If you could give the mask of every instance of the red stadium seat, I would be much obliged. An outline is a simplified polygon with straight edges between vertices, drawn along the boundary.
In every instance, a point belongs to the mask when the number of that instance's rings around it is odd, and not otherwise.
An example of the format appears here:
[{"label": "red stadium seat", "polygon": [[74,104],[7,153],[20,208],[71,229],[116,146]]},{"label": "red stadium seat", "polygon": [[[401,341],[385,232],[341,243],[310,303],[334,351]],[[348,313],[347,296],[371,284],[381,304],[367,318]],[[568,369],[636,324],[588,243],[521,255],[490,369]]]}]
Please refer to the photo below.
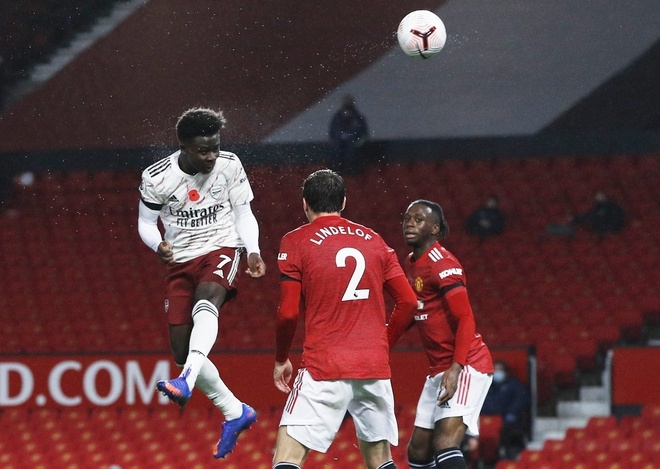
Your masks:
[{"label": "red stadium seat", "polygon": [[516,461],[500,460],[495,464],[494,468],[497,469],[527,469],[528,466],[522,462]]},{"label": "red stadium seat", "polygon": [[539,371],[545,370],[556,384],[563,387],[569,387],[575,385],[576,381],[575,372],[575,356],[571,351],[570,347],[564,342],[544,339],[537,341],[536,345],[537,355],[539,362]]},{"label": "red stadium seat", "polygon": [[478,455],[479,459],[489,464],[496,462],[499,458],[499,447],[500,433],[502,426],[502,416],[492,416],[482,415],[480,418],[480,423],[478,445]]},{"label": "red stadium seat", "polygon": [[[564,439],[549,439],[544,442],[543,447],[543,453],[552,453],[553,455],[564,453],[572,450],[572,443],[574,442]],[[554,460],[554,456],[550,457]]]},{"label": "red stadium seat", "polygon": [[656,441],[660,440],[660,432],[656,427],[652,425],[650,426],[645,422],[644,426],[638,429],[635,434],[635,437],[640,439],[642,448],[650,444],[654,445]]},{"label": "red stadium seat", "polygon": [[574,450],[569,450],[558,454],[553,458],[553,462],[556,467],[566,468],[571,467],[579,467],[585,463],[585,459],[580,451]]},{"label": "red stadium seat", "polygon": [[520,455],[518,459],[519,463],[525,465],[522,467],[540,467],[540,465],[550,463],[552,462],[553,453],[542,451],[528,450],[524,450]]},{"label": "red stadium seat", "polygon": [[649,428],[646,423],[641,416],[624,415],[620,419],[618,424],[618,428],[626,438],[639,438],[639,433],[646,428]]},{"label": "red stadium seat", "polygon": [[583,460],[587,467],[601,468],[620,469],[626,469],[620,466],[615,466],[619,464],[617,456],[613,454],[606,450],[602,450],[604,451],[600,451],[588,454],[583,459]]},{"label": "red stadium seat", "polygon": [[608,432],[613,431],[617,431],[617,420],[615,416],[599,416],[595,417],[592,417],[588,420],[586,428],[588,430],[596,435],[602,435]]},{"label": "red stadium seat", "polygon": [[572,427],[567,429],[565,437],[565,441],[566,440],[572,443],[570,444],[575,447],[580,447],[589,439],[589,435],[588,431],[584,428],[578,428]]},{"label": "red stadium seat", "polygon": [[653,425],[655,426],[660,425],[660,404],[648,404],[643,407],[641,416],[645,423],[649,425]]},{"label": "red stadium seat", "polygon": [[606,350],[611,348],[620,341],[621,333],[620,328],[615,324],[601,324],[590,326],[590,329],[600,348]]},{"label": "red stadium seat", "polygon": [[647,438],[643,440],[640,450],[647,456],[649,460],[657,462],[660,457],[660,437],[656,432],[655,437],[651,438]]},{"label": "red stadium seat", "polygon": [[641,445],[639,440],[633,438],[629,439],[624,437],[626,436],[619,432],[619,437],[608,441],[608,452],[617,454],[620,459],[620,455],[635,452],[639,450]]},{"label": "red stadium seat", "polygon": [[634,467],[634,468],[651,469],[656,467],[656,461],[652,460],[650,455],[642,451],[634,451],[620,455],[619,460],[623,468]]}]

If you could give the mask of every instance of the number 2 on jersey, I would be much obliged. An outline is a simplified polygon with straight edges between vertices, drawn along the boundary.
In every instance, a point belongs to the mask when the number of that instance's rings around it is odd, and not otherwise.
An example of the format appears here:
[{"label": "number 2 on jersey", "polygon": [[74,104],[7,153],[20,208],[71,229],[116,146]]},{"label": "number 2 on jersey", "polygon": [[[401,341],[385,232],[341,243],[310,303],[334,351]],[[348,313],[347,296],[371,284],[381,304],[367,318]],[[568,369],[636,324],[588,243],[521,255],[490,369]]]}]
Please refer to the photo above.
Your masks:
[{"label": "number 2 on jersey", "polygon": [[355,259],[356,264],[355,269],[352,275],[342,298],[342,301],[348,301],[368,299],[369,295],[369,289],[356,289],[365,271],[366,262],[362,253],[358,249],[346,247],[339,250],[336,255],[336,266],[342,268],[346,267],[346,259],[349,257]]}]

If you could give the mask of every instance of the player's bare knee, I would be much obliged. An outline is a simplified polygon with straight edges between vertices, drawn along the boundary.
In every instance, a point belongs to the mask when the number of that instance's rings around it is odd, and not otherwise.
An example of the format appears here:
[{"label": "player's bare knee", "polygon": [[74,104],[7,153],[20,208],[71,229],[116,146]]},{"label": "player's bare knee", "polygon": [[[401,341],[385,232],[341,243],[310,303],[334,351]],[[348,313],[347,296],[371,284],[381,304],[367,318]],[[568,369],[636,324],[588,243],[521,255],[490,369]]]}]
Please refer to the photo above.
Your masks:
[{"label": "player's bare knee", "polygon": [[451,417],[453,418],[444,419],[438,422],[437,423],[434,439],[434,447],[435,451],[460,446],[466,431],[466,427],[461,417]]},{"label": "player's bare knee", "polygon": [[416,447],[409,444],[408,446],[407,453],[408,461],[411,463],[426,463],[432,461],[434,457],[434,453],[431,447]]},{"label": "player's bare knee", "polygon": [[275,453],[273,459],[274,468],[279,464],[286,463],[291,463],[298,466],[302,466],[310,450],[289,435],[288,435],[286,426],[280,426],[278,430],[277,440]]},{"label": "player's bare knee", "polygon": [[198,286],[195,292],[194,299],[195,303],[200,300],[206,300],[210,302],[219,309],[226,300],[227,298],[227,290],[219,284],[212,282],[201,282]]},{"label": "player's bare knee", "polygon": [[410,461],[417,462],[421,462],[432,461],[434,456],[433,445],[433,430],[423,429],[419,427],[415,427],[407,448],[408,457]]}]

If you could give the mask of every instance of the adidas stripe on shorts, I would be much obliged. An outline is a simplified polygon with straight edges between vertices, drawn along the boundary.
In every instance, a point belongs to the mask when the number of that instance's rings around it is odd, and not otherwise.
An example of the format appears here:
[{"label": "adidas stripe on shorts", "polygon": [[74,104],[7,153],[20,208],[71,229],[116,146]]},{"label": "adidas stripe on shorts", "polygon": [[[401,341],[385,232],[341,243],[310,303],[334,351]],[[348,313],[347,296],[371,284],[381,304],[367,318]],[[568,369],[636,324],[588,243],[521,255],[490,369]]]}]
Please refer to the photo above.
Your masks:
[{"label": "adidas stripe on shorts", "polygon": [[474,436],[479,436],[479,415],[492,380],[492,374],[481,373],[468,365],[460,372],[457,390],[453,397],[443,406],[437,406],[437,400],[440,390],[441,380],[444,373],[440,373],[432,377],[428,375],[416,409],[415,426],[427,429],[433,429],[436,421],[450,417],[463,417],[463,421],[467,427],[466,434]]}]

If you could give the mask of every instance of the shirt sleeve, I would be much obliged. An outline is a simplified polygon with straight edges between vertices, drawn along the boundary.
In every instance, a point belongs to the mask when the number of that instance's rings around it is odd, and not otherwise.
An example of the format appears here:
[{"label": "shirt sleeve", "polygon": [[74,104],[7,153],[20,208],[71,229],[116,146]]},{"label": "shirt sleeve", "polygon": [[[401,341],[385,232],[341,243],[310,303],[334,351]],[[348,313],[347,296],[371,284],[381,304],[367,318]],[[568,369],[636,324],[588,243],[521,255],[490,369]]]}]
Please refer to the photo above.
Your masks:
[{"label": "shirt sleeve", "polygon": [[294,236],[289,234],[282,237],[278,259],[278,265],[282,278],[280,285],[280,301],[277,314],[276,329],[276,361],[283,362],[288,358],[297,325],[302,288],[301,280],[302,274],[299,264],[299,256]]},{"label": "shirt sleeve", "polygon": [[388,280],[385,284],[385,289],[395,301],[395,307],[390,317],[387,327],[387,332],[389,347],[393,348],[396,343],[403,333],[407,330],[414,318],[414,314],[417,307],[417,299],[405,276],[398,276]]},{"label": "shirt sleeve", "polygon": [[396,255],[395,251],[391,248],[385,244],[387,251],[387,255],[385,264],[384,271],[383,279],[386,281],[394,278],[400,276],[406,277]]},{"label": "shirt sleeve", "polygon": [[448,306],[450,314],[457,320],[458,325],[456,333],[453,361],[457,362],[464,366],[467,364],[467,358],[476,329],[473,312],[470,305],[466,289],[463,286],[452,290],[446,297],[446,303]]},{"label": "shirt sleeve", "polygon": [[249,203],[238,205],[233,207],[236,218],[235,221],[237,231],[246,248],[248,254],[260,252],[259,245],[259,225],[252,211]]},{"label": "shirt sleeve", "polygon": [[157,225],[159,211],[150,209],[142,200],[139,203],[138,228],[138,232],[143,242],[152,250],[157,251],[158,246],[162,240],[162,237]]},{"label": "shirt sleeve", "polygon": [[239,159],[235,155],[235,171],[228,181],[228,193],[230,202],[233,207],[246,204],[252,201],[254,197],[249,181],[242,165]]},{"label": "shirt sleeve", "polygon": [[146,170],[142,174],[142,178],[139,189],[141,199],[147,207],[153,210],[160,210],[161,207],[167,203],[167,200],[163,200],[163,197],[158,192],[151,178]]},{"label": "shirt sleeve", "polygon": [[288,359],[295,334],[299,313],[299,308],[301,292],[301,282],[285,279],[280,283],[280,301],[277,314],[276,325],[276,355],[275,360],[282,363]]},{"label": "shirt sleeve", "polygon": [[278,255],[278,266],[281,274],[287,277],[298,281],[302,281],[302,271],[299,259],[300,258],[296,244],[290,235],[286,235],[281,242],[280,249]]}]

